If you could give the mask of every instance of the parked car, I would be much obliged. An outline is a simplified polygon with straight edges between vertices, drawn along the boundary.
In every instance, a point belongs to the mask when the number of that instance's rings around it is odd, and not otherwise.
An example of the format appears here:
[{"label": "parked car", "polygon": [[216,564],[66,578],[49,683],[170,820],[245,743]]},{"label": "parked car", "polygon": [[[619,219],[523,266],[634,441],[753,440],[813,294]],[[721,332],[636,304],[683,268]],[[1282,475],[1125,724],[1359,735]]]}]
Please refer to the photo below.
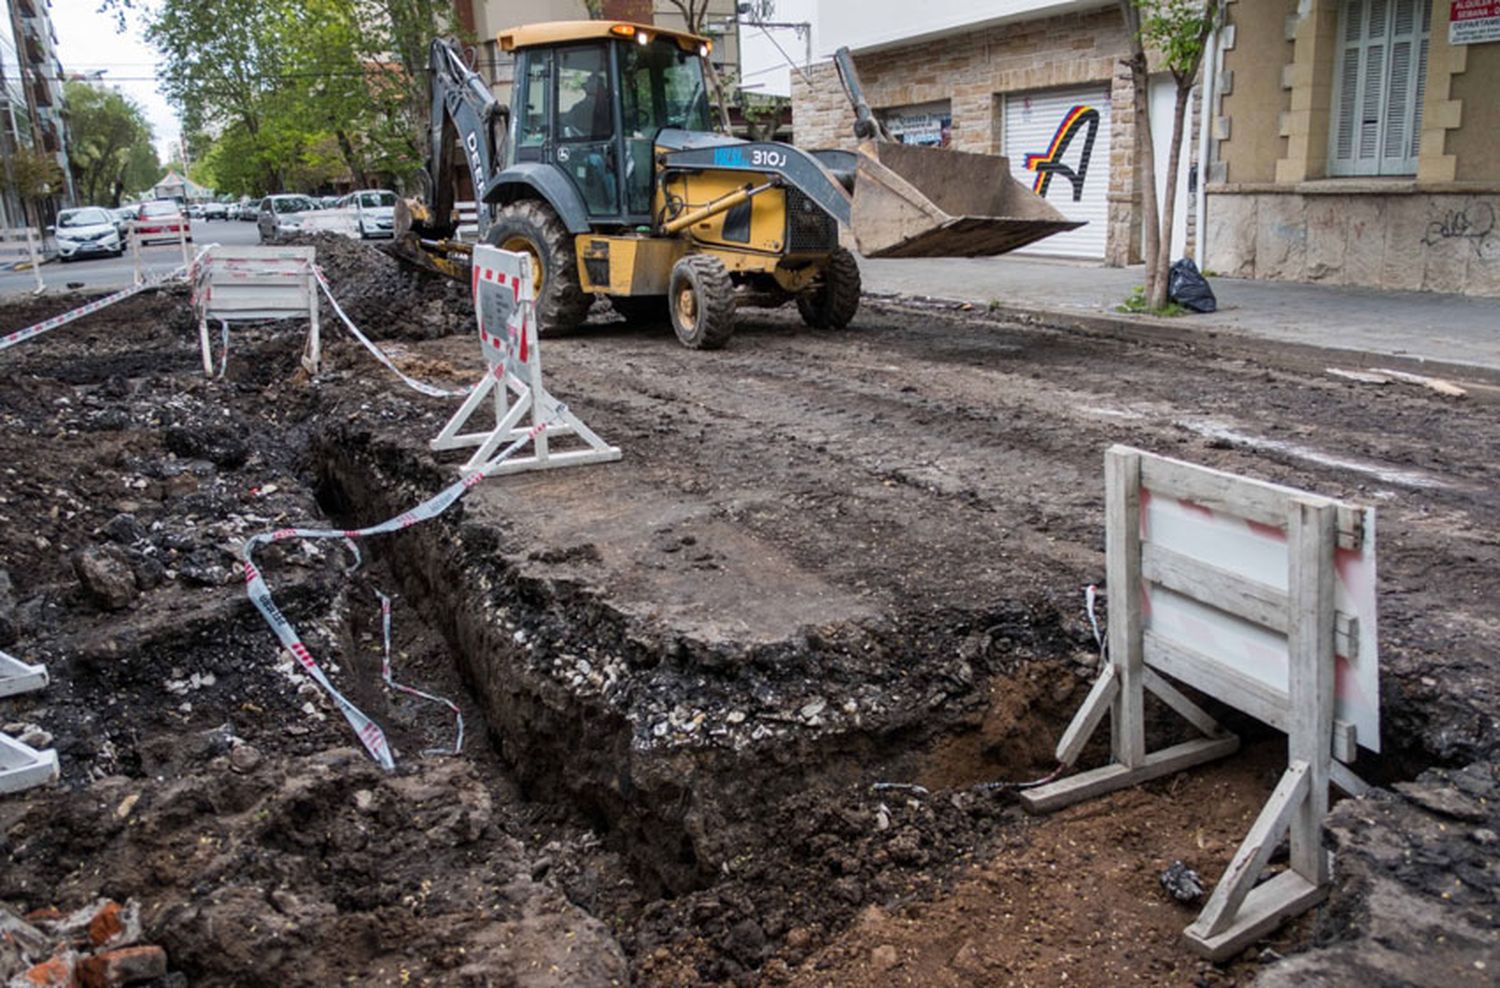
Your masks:
[{"label": "parked car", "polygon": [[84,207],[64,210],[59,213],[54,231],[60,260],[69,261],[86,256],[109,255],[119,257],[123,252],[123,242],[111,211],[98,207]]},{"label": "parked car", "polygon": [[245,221],[254,222],[258,220],[259,209],[263,200],[248,200],[241,203],[238,218],[241,221]]},{"label": "parked car", "polygon": [[264,243],[273,242],[283,236],[300,232],[302,220],[299,214],[320,208],[315,201],[305,195],[283,194],[270,196],[262,200],[258,213],[257,222],[260,240]]},{"label": "parked car", "polygon": [[228,204],[215,201],[204,204],[203,209],[203,218],[206,220],[223,220],[228,218]]},{"label": "parked car", "polygon": [[192,204],[187,207],[186,213],[190,219],[204,219],[204,209],[202,205],[198,204]]},{"label": "parked car", "polygon": [[353,214],[357,231],[362,239],[394,236],[394,212],[397,198],[394,192],[387,190],[364,190],[349,194],[344,201]]},{"label": "parked car", "polygon": [[175,201],[161,200],[142,203],[134,216],[136,233],[141,243],[157,240],[175,240],[182,236],[190,243],[193,239],[189,222]]},{"label": "parked car", "polygon": [[129,226],[135,216],[136,206],[127,206],[110,210],[117,230],[123,243],[128,234]]},{"label": "parked car", "polygon": [[319,200],[322,208],[334,208],[338,206],[341,201],[340,197],[336,196],[322,196]]}]

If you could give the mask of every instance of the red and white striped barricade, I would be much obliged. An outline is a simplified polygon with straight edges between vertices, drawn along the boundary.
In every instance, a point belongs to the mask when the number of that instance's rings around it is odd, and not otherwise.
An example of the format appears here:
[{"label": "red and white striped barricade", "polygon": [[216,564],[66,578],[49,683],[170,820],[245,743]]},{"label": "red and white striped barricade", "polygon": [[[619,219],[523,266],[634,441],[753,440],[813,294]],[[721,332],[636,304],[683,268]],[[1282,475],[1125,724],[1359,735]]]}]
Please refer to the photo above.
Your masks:
[{"label": "red and white striped barricade", "polygon": [[193,303],[198,315],[199,340],[205,375],[214,374],[207,325],[209,318],[217,319],[222,327],[224,355],[220,376],[227,365],[229,326],[230,322],[307,318],[309,330],[301,362],[310,373],[317,373],[321,358],[318,288],[315,271],[315,248],[310,246],[259,246],[225,247],[217,245],[206,251],[189,275],[193,288]]},{"label": "red and white striped barricade", "polygon": [[[1194,923],[1183,932],[1187,945],[1214,961],[1232,956],[1282,922],[1322,901],[1330,886],[1330,863],[1321,838],[1331,784],[1356,796],[1368,788],[1348,766],[1360,748],[1380,752],[1374,510],[1116,445],[1106,455],[1107,568],[1109,596],[1108,663],[1058,744],[1058,762],[1071,766],[1106,713],[1111,721],[1111,763],[1025,791],[1020,798],[1026,809],[1039,813],[1176,772],[1235,751],[1240,741],[1175,684],[1185,685],[1288,734],[1288,767]],[[1155,751],[1147,751],[1143,697],[1150,692],[1203,736]],[[1259,878],[1283,838],[1290,838],[1289,868],[1262,882]]]},{"label": "red and white striped barricade", "polygon": [[[500,448],[531,433],[536,426],[546,426],[534,436],[531,455],[514,457],[490,472],[496,474],[614,461],[621,457],[620,449],[606,443],[544,387],[537,337],[531,259],[526,255],[479,244],[473,249],[471,275],[481,349],[487,368],[485,377],[473,387],[465,401],[430,444],[433,450],[478,447],[461,469],[465,476],[484,467]],[[484,403],[492,406],[494,426],[467,432],[462,431]],[[552,439],[571,436],[582,443],[581,448],[553,450]]]},{"label": "red and white striped barricade", "polygon": [[[54,750],[38,750],[0,731],[0,794],[15,792],[56,780],[59,776],[58,758]],[[49,680],[44,667],[25,663],[0,650],[0,698],[37,690],[46,686]]]}]

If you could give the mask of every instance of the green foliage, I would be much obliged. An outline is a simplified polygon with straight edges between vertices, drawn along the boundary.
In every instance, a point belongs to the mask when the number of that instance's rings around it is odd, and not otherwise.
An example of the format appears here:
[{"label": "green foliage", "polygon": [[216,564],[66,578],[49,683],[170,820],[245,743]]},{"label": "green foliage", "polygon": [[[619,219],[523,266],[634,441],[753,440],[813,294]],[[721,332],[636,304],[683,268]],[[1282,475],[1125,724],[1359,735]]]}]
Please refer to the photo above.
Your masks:
[{"label": "green foliage", "polygon": [[1166,317],[1174,317],[1187,314],[1187,310],[1175,302],[1169,301],[1158,307],[1153,308],[1147,296],[1145,286],[1135,286],[1127,297],[1120,305],[1116,307],[1116,311],[1126,314],[1139,314]]},{"label": "green foliage", "polygon": [[749,129],[749,139],[754,140],[770,141],[775,139],[775,134],[785,121],[791,107],[790,99],[783,97],[741,91],[739,95],[741,111]]},{"label": "green foliage", "polygon": [[21,147],[9,156],[4,169],[0,173],[0,184],[6,192],[14,193],[23,203],[34,203],[55,193],[63,187],[64,177],[62,170],[52,155],[33,148]]},{"label": "green foliage", "polygon": [[361,185],[389,181],[396,184],[420,164],[427,98],[426,60],[428,43],[455,21],[450,0],[162,0],[150,14],[147,37],[163,56],[161,75],[164,93],[181,109],[195,157],[194,179],[236,196],[289,190],[309,191],[339,180]]},{"label": "green foliage", "polygon": [[1218,15],[1218,0],[1138,0],[1142,39],[1145,44],[1159,53],[1164,64],[1181,86],[1186,79],[1189,84],[1195,76],[1204,53],[1206,40]]},{"label": "green foliage", "polygon": [[[80,82],[67,82],[63,90],[70,135],[69,157],[76,189],[84,202],[118,207],[121,197],[149,187],[156,179],[155,151],[151,147],[152,131],[140,108],[117,91]],[[151,163],[149,170],[130,166],[144,161],[149,151]]]}]

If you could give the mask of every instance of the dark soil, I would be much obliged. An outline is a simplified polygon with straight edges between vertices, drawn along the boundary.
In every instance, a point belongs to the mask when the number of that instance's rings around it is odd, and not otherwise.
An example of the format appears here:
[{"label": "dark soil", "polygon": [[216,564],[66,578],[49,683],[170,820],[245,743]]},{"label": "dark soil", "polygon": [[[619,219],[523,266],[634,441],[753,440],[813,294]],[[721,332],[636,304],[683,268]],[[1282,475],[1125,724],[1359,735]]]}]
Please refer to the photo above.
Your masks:
[{"label": "dark soil", "polygon": [[[1408,792],[1341,804],[1330,827],[1351,863],[1328,907],[1224,968],[1195,963],[1176,940],[1193,915],[1161,892],[1156,875],[1176,858],[1215,879],[1273,784],[1284,754],[1274,737],[1238,721],[1255,743],[1233,761],[1033,821],[987,781],[1038,777],[1096,666],[1080,588],[1102,581],[1102,450],[1120,442],[1379,506],[1385,755],[1355,768],[1390,784],[1435,764],[1491,787],[1500,683],[1488,589],[1500,552],[1497,405],[1339,382],[1275,358],[1226,357],[1187,346],[1143,346],[887,306],[867,308],[847,333],[804,332],[791,312],[746,313],[730,349],[710,357],[680,349],[668,330],[633,330],[606,317],[545,346],[549,385],[626,456],[619,464],[487,480],[446,516],[370,545],[360,571],[334,543],[281,542],[258,557],[275,595],[334,679],[391,734],[399,770],[384,774],[360,754],[337,711],[283,653],[244,595],[234,551],[248,534],[296,523],[372,524],[409,507],[454,479],[453,463],[426,450],[452,405],[409,393],[328,321],[328,365],[314,382],[297,368],[300,326],[237,327],[226,380],[203,381],[185,295],[143,295],[0,355],[0,559],[13,587],[0,595],[0,647],[51,669],[49,689],[0,702],[0,722],[43,727],[62,757],[63,786],[0,800],[0,907],[72,909],[100,895],[142,901],[149,935],[193,985],[993,984],[1246,983],[1282,953],[1348,966],[1338,949],[1379,933],[1384,889],[1441,914],[1449,875],[1469,888],[1462,953],[1431,949],[1473,967],[1495,931],[1493,819],[1467,819],[1463,844],[1402,814],[1439,812]],[[319,258],[350,314],[410,372],[452,386],[478,375],[478,348],[468,334],[463,290],[407,272],[379,250],[318,237]],[[396,593],[396,676],[461,703],[470,731],[462,757],[423,756],[453,739],[447,713],[382,689],[376,588]],[[0,333],[70,306],[56,297],[0,306]],[[119,576],[124,602],[82,582],[82,554]],[[1413,832],[1406,865],[1367,833]]]}]

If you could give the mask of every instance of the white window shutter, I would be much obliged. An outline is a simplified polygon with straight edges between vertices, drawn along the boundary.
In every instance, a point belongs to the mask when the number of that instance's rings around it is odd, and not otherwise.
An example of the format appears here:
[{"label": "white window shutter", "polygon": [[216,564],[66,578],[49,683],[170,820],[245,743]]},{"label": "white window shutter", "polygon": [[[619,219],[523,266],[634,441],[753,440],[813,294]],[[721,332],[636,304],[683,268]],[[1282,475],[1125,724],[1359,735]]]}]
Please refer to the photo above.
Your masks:
[{"label": "white window shutter", "polygon": [[1330,175],[1414,174],[1420,139],[1421,104],[1425,91],[1426,61],[1431,0],[1346,0],[1341,6],[1339,55],[1335,69],[1329,169]]}]

